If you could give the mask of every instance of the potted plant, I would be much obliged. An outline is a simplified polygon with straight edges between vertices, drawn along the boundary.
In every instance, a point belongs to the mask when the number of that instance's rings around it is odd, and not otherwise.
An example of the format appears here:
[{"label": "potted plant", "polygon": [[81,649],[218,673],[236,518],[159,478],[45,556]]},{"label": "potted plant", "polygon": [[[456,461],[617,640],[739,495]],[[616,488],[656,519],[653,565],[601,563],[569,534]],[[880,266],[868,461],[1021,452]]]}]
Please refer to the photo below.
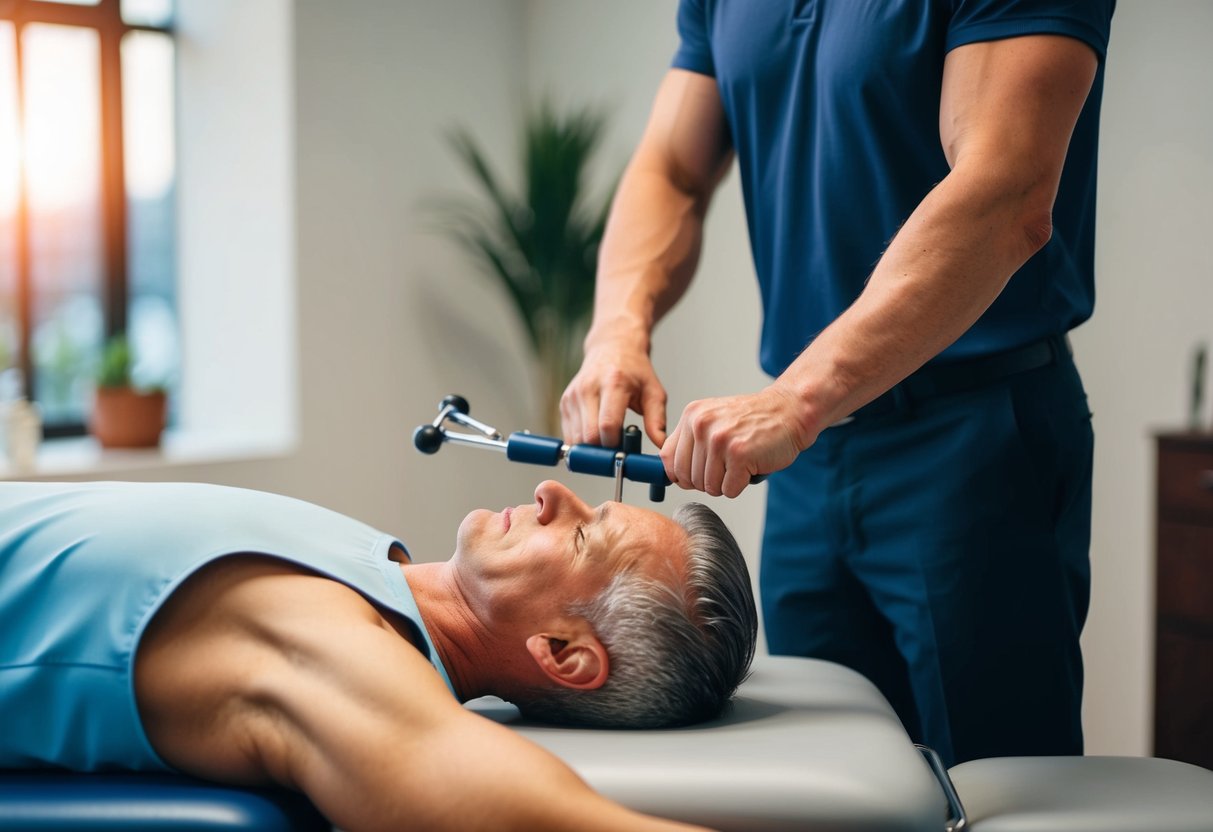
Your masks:
[{"label": "potted plant", "polygon": [[539,371],[541,418],[545,432],[558,436],[560,428],[559,404],[562,393],[582,362],[582,343],[592,314],[597,255],[614,189],[593,202],[586,192],[587,169],[601,141],[605,117],[589,107],[561,116],[546,102],[526,117],[519,193],[508,192],[469,132],[458,127],[448,135],[452,148],[472,174],[484,195],[484,202],[452,199],[440,204],[441,230],[468,251],[488,274],[499,280],[525,331]]},{"label": "potted plant", "polygon": [[167,397],[163,388],[137,389],[131,378],[132,355],[129,343],[125,336],[118,335],[109,339],[104,348],[97,378],[96,394],[90,422],[90,431],[103,448],[138,448],[158,446],[165,423]]}]

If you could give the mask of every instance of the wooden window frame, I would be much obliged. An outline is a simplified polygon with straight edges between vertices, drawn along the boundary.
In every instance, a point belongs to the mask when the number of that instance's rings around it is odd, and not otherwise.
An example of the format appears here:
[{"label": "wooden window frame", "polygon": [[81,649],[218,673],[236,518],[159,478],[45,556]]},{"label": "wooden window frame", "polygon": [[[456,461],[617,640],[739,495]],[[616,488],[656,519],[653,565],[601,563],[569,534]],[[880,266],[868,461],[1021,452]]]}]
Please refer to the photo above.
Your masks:
[{"label": "wooden window frame", "polygon": [[[0,0],[0,20],[12,22],[14,29],[18,124],[23,135],[25,119],[25,100],[22,42],[23,28],[29,24],[53,24],[88,28],[98,32],[99,46],[100,185],[103,234],[103,282],[102,307],[105,339],[126,331],[128,298],[128,248],[123,126],[121,43],[128,31],[144,31],[173,35],[173,28],[130,24],[122,20],[120,0],[101,0],[95,5],[76,5],[45,0]],[[37,379],[30,347],[33,328],[33,299],[30,223],[26,175],[22,168],[18,177],[18,196],[15,220],[16,254],[16,309],[20,330],[16,360],[22,374],[26,399],[37,401]],[[86,427],[80,422],[44,426],[45,437],[84,435]]]}]

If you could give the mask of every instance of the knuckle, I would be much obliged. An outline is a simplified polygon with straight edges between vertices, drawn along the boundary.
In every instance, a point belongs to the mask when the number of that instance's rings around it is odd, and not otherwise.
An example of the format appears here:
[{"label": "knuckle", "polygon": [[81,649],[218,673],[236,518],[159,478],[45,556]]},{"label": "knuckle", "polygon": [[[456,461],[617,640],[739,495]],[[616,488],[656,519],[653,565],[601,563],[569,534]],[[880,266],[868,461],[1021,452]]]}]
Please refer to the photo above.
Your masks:
[{"label": "knuckle", "polygon": [[602,375],[604,386],[613,387],[622,387],[628,385],[630,378],[619,367],[610,367]]},{"label": "knuckle", "polygon": [[715,432],[708,439],[709,447],[712,454],[719,456],[726,460],[734,458],[737,444],[736,440],[723,433]]},{"label": "knuckle", "polygon": [[736,436],[728,437],[722,451],[729,459],[737,459],[746,457],[750,449],[747,441]]}]

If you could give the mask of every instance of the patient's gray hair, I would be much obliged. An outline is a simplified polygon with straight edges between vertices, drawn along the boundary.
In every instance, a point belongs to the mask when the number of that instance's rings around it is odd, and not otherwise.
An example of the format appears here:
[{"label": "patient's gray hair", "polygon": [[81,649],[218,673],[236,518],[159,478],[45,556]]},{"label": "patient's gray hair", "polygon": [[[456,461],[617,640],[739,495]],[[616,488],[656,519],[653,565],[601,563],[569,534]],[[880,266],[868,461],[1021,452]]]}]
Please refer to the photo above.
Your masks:
[{"label": "patient's gray hair", "polygon": [[700,503],[689,503],[679,508],[672,518],[686,530],[689,540],[686,585],[672,585],[630,572],[619,573],[596,598],[569,609],[590,623],[609,655],[609,678],[598,690],[584,691],[558,687],[529,690],[514,700],[525,716],[550,722],[597,727],[651,728],[689,724],[718,716],[747,674],[755,651],[757,615],[747,567],[734,537],[715,512]]}]

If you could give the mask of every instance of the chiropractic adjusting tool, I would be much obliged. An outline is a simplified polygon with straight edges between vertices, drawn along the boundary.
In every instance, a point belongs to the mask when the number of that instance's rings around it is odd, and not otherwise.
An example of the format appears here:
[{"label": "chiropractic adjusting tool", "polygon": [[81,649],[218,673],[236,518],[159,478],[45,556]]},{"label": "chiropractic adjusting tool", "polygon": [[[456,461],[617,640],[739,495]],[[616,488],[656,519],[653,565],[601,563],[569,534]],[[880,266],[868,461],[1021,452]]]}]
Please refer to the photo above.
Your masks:
[{"label": "chiropractic adjusting tool", "polygon": [[[535,435],[527,431],[515,432],[505,437],[496,429],[470,417],[467,399],[457,395],[449,395],[440,402],[438,415],[432,423],[419,426],[413,432],[413,445],[424,454],[435,454],[447,442],[503,451],[510,461],[555,467],[562,459],[570,471],[615,478],[615,501],[622,502],[623,480],[648,483],[650,501],[659,502],[664,499],[666,485],[670,484],[660,457],[639,453],[641,442],[640,429],[631,424],[624,430],[622,448],[607,448],[588,444],[568,445],[557,438]],[[472,434],[451,431],[444,424],[449,421],[476,432]]]},{"label": "chiropractic adjusting tool", "polygon": [[[505,452],[508,460],[538,465],[555,466],[563,459],[569,471],[615,478],[614,501],[622,502],[623,480],[649,483],[649,499],[654,502],[661,502],[670,483],[665,473],[664,464],[659,456],[640,453],[642,439],[640,430],[635,424],[625,427],[621,448],[608,448],[587,444],[567,445],[557,438],[535,435],[527,431],[515,432],[505,437],[496,429],[470,417],[468,401],[463,396],[449,395],[440,402],[438,415],[432,423],[419,426],[413,432],[413,444],[422,453],[434,455],[446,441]],[[473,434],[454,432],[444,426],[448,420],[477,433]],[[751,483],[761,482],[766,476],[760,475],[751,478]]]}]

